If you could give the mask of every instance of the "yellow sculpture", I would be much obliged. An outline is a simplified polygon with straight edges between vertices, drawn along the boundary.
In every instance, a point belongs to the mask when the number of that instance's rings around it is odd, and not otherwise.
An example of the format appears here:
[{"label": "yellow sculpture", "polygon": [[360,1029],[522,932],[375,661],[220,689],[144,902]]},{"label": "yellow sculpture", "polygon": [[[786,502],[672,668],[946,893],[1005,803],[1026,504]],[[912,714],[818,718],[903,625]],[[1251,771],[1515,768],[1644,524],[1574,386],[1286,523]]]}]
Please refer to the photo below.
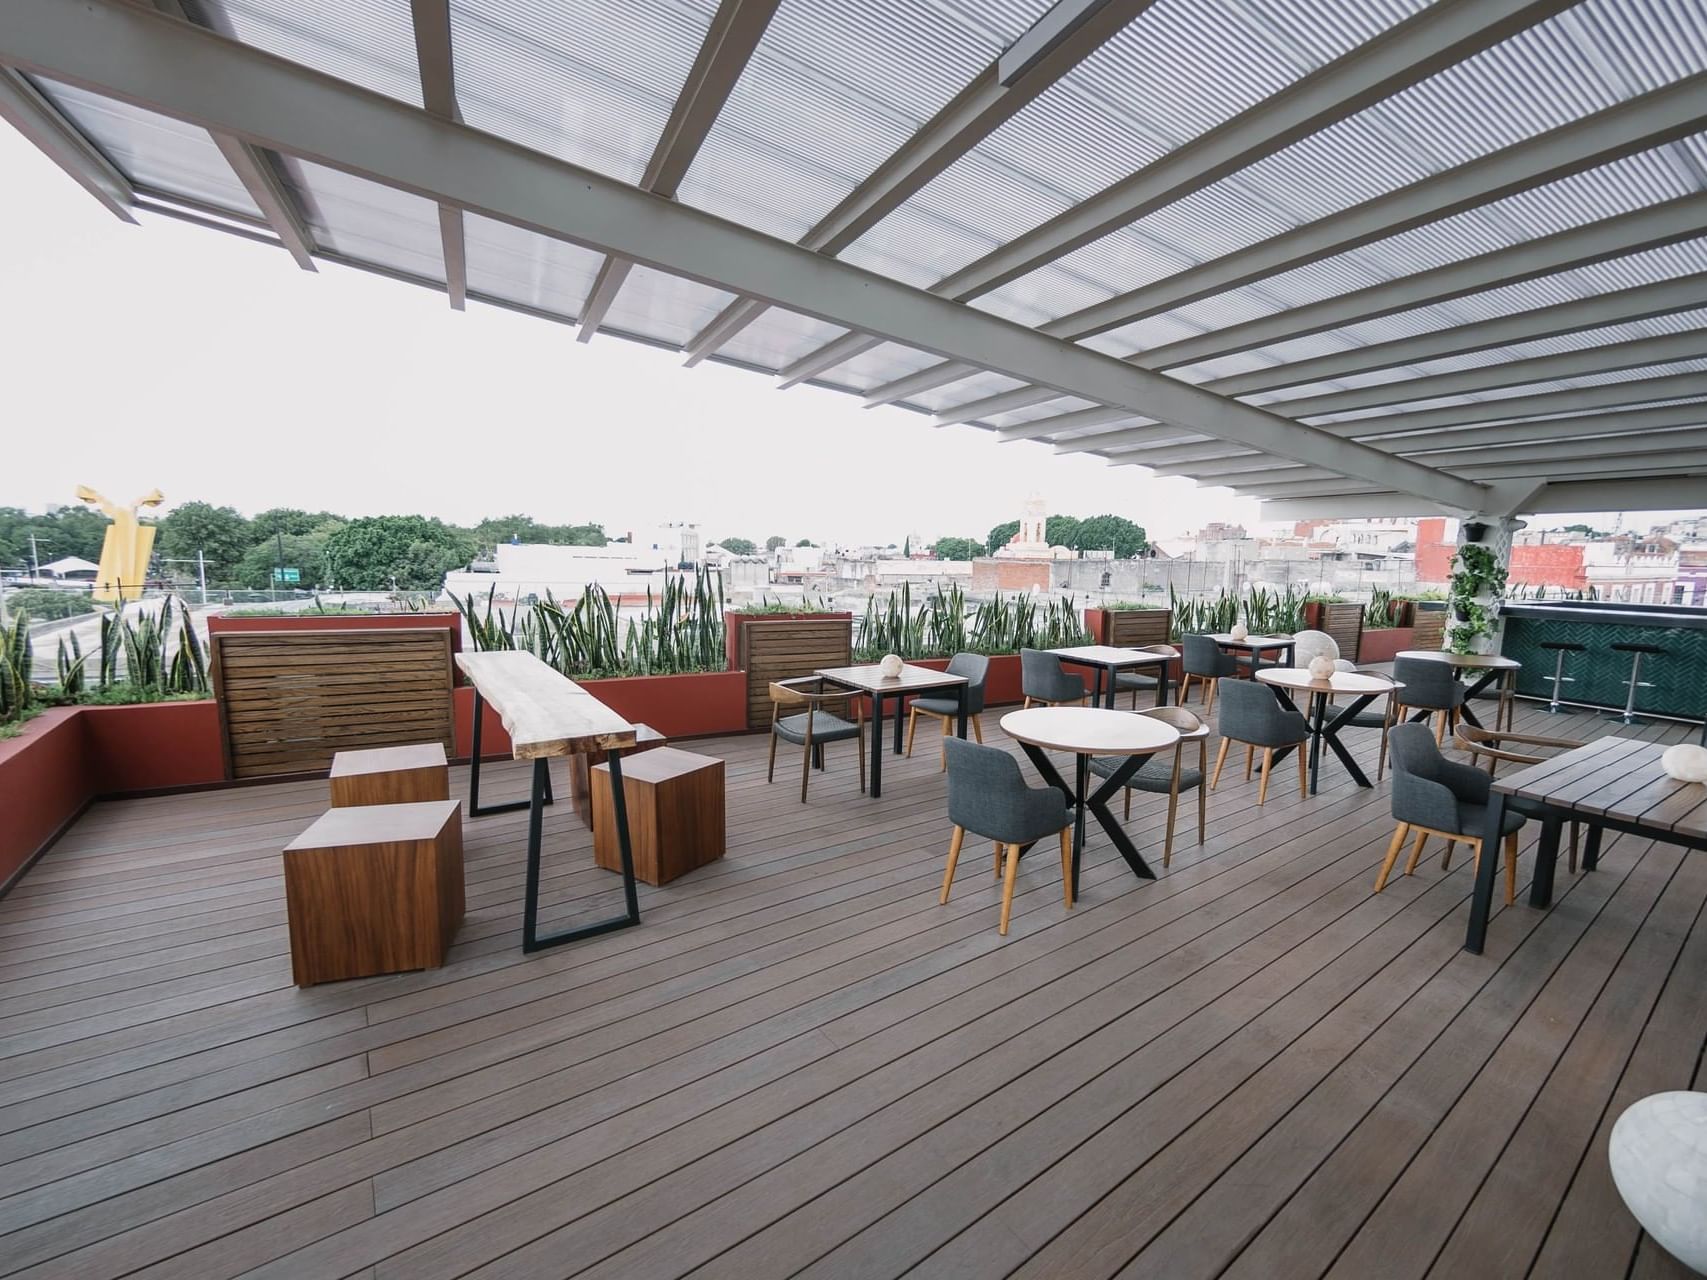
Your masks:
[{"label": "yellow sculpture", "polygon": [[91,488],[79,485],[75,493],[81,501],[97,505],[112,522],[105,535],[97,579],[92,595],[92,599],[112,603],[139,600],[144,586],[155,534],[155,526],[142,524],[139,519],[140,508],[159,506],[165,497],[156,489],[139,498],[128,508],[116,505]]}]

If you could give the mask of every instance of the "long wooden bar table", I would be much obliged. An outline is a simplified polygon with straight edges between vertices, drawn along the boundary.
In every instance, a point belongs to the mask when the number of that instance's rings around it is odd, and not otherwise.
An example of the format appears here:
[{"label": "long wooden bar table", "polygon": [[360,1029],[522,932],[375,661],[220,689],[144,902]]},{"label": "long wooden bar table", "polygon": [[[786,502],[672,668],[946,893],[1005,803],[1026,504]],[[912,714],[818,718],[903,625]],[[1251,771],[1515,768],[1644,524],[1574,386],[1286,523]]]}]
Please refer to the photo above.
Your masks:
[{"label": "long wooden bar table", "polygon": [[[620,753],[637,745],[637,729],[573,681],[552,669],[532,654],[520,650],[457,654],[456,663],[474,689],[469,815],[473,817],[528,808],[529,816],[523,935],[523,952],[531,952],[638,924],[640,918]],[[609,765],[614,816],[621,862],[626,909],[624,914],[541,937],[537,928],[543,809],[551,800],[549,759],[603,751]],[[482,807],[479,803],[479,778],[484,704],[493,706],[511,739],[513,759],[533,760],[530,800]]]}]

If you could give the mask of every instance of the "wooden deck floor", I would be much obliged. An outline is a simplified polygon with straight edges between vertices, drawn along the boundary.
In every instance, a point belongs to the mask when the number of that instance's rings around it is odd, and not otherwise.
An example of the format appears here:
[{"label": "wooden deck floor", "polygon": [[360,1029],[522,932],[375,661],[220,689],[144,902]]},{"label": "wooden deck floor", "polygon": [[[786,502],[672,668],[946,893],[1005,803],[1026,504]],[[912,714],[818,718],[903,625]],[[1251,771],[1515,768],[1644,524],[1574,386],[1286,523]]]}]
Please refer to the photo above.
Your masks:
[{"label": "wooden deck floor", "polygon": [[[444,970],[301,990],[291,987],[278,849],[323,808],[323,783],[288,784],[97,805],[0,905],[0,1274],[35,1276],[514,1276],[1135,1277],[1666,1276],[1683,1272],[1640,1235],[1613,1192],[1603,1155],[1611,1119],[1636,1096],[1700,1083],[1707,1024],[1707,859],[1622,836],[1593,875],[1565,876],[1553,910],[1501,909],[1481,958],[1461,952],[1470,882],[1465,860],[1369,891],[1389,832],[1386,786],[1360,793],[1329,763],[1318,798],[1277,785],[1265,809],[1239,776],[1212,796],[1208,844],[1186,839],[1159,882],[1142,883],[1093,838],[1078,909],[1066,912],[1050,858],[1027,860],[1009,939],[999,939],[988,857],[969,847],[950,905],[936,904],[947,833],[934,751],[889,770],[882,800],[861,799],[845,747],[802,807],[790,779],[766,787],[762,737],[694,744],[729,761],[729,857],[643,899],[643,926],[525,959],[518,946],[523,814],[467,823],[469,917]],[[548,811],[549,894],[559,918],[613,910],[615,877],[592,868],[589,841],[563,808]],[[1526,706],[1519,720],[1560,734],[1597,735],[1610,727],[1586,716],[1549,718]],[[1159,862],[1161,801],[1145,797],[1131,826]],[[494,799],[522,791],[522,771],[506,764],[485,773]],[[1678,726],[1624,731],[1677,741]]]}]

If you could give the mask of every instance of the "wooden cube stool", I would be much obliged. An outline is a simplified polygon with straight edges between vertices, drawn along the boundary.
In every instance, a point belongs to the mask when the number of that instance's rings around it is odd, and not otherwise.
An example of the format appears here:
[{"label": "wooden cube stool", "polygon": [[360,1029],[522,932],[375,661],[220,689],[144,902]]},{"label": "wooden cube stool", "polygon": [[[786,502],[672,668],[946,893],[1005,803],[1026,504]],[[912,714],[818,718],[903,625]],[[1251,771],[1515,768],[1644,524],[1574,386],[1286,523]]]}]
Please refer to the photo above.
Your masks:
[{"label": "wooden cube stool", "polygon": [[300,985],[441,966],[465,911],[460,801],[440,801],[331,808],[285,848],[283,858],[294,981]]},{"label": "wooden cube stool", "polygon": [[[656,887],[722,857],[725,851],[725,797],[723,760],[661,746],[637,756],[623,757],[624,794],[636,877]],[[591,768],[595,861],[602,869],[622,870],[613,810],[608,762]]]},{"label": "wooden cube stool", "polygon": [[[571,801],[575,812],[589,830],[594,826],[590,776],[591,760],[588,754],[574,754],[569,757],[569,777]],[[623,753],[625,757],[664,745],[667,740],[663,734],[643,723],[635,723],[637,744]]]},{"label": "wooden cube stool", "polygon": [[331,805],[337,807],[442,801],[449,798],[448,764],[443,744],[433,743],[336,752],[330,771]]}]

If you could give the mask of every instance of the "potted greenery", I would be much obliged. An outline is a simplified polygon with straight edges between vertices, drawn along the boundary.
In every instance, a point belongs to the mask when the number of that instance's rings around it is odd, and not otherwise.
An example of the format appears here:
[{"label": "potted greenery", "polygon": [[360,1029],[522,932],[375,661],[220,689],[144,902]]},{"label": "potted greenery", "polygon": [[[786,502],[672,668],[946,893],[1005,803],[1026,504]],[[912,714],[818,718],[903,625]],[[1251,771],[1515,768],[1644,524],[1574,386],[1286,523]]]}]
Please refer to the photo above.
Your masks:
[{"label": "potted greenery", "polygon": [[1491,649],[1499,606],[1499,598],[1506,585],[1507,572],[1491,549],[1478,543],[1466,543],[1460,547],[1454,559],[1454,570],[1449,583],[1448,600],[1452,618],[1447,628],[1447,649],[1456,654],[1487,652]]}]

